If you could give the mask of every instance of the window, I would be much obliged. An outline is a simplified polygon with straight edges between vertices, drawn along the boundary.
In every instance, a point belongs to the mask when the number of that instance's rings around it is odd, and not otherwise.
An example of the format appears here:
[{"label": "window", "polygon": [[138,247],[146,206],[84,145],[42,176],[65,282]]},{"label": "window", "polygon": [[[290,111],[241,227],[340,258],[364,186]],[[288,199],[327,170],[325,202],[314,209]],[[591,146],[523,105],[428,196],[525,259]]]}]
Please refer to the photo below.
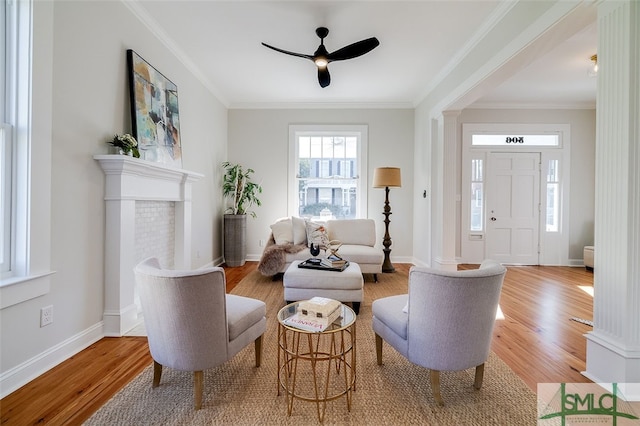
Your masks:
[{"label": "window", "polygon": [[471,174],[471,194],[470,217],[470,231],[478,232],[479,231],[483,231],[483,216],[484,208],[483,204],[484,196],[483,189],[484,191],[483,174],[483,159],[473,159],[471,163],[472,167]]},{"label": "window", "polygon": [[559,161],[553,159],[548,161],[548,167],[546,181],[546,232],[559,232],[560,201],[560,182],[558,169],[559,167]]},{"label": "window", "polygon": [[366,217],[367,168],[366,161],[366,145],[367,131],[366,126],[351,126],[338,125],[334,126],[290,126],[290,169],[289,214],[314,220]]},{"label": "window", "polygon": [[501,135],[479,134],[473,134],[471,141],[472,146],[527,146],[550,147],[558,147],[560,139],[558,134],[541,134],[519,135]]},{"label": "window", "polygon": [[28,191],[28,154],[30,118],[31,52],[31,23],[32,5],[31,1],[3,1],[0,13],[3,24],[0,71],[1,75],[1,94],[0,117],[2,121],[0,125],[0,231],[3,241],[0,250],[0,273],[2,278],[26,275],[28,262],[26,246],[28,237],[28,226],[26,222],[28,215],[28,201],[26,195]]},{"label": "window", "polygon": [[11,262],[11,197],[12,181],[11,177],[12,169],[12,127],[9,123],[10,118],[7,113],[9,105],[9,100],[7,95],[8,79],[9,70],[7,64],[7,59],[12,50],[9,45],[11,34],[12,23],[9,19],[8,5],[5,0],[0,8],[0,20],[3,24],[4,29],[0,34],[0,99],[3,99],[0,103],[0,215],[0,235],[2,242],[0,246],[0,273],[10,272]]},{"label": "window", "polygon": [[[0,55],[4,61],[1,67],[4,95],[2,99],[3,146],[10,148],[12,154],[4,156],[0,175],[10,177],[4,179],[3,184],[11,190],[11,196],[7,198],[9,205],[4,205],[3,232],[9,231],[9,243],[10,255],[3,256],[10,266],[9,270],[0,273],[0,310],[49,293],[51,286],[50,251],[51,233],[50,177],[51,165],[52,82],[53,58],[49,54],[41,55],[37,52],[50,52],[53,47],[53,5],[49,2],[37,2],[33,0],[5,0],[0,7],[4,15],[0,32],[3,39]],[[38,67],[34,70],[31,57],[38,57]],[[38,8],[37,21],[40,25],[34,23],[34,8]],[[38,121],[32,124],[32,107],[36,110],[33,115]],[[39,87],[37,91],[32,91],[32,85]]]}]

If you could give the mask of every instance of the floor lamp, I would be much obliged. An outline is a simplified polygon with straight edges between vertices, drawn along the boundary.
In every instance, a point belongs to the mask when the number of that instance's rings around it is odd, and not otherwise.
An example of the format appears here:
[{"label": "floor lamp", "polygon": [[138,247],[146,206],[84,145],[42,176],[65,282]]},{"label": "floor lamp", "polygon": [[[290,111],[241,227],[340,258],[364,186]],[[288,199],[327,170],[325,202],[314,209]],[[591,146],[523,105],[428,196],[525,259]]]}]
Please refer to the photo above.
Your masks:
[{"label": "floor lamp", "polygon": [[401,187],[401,173],[400,168],[392,167],[381,167],[375,169],[373,180],[373,188],[385,188],[385,201],[383,214],[385,217],[385,233],[383,243],[384,261],[382,267],[382,272],[394,272],[395,270],[390,260],[390,247],[392,243],[389,233],[389,215],[392,215],[389,203],[389,187]]}]

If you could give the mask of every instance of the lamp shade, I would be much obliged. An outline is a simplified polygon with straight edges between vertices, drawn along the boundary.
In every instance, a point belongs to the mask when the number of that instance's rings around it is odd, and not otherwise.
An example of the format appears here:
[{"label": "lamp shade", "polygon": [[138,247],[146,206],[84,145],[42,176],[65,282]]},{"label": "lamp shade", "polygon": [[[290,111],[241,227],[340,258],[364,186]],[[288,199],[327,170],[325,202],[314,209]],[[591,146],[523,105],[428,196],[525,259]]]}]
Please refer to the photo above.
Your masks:
[{"label": "lamp shade", "polygon": [[374,169],[373,186],[374,188],[395,187],[401,187],[401,172],[400,168],[394,167],[382,167]]}]

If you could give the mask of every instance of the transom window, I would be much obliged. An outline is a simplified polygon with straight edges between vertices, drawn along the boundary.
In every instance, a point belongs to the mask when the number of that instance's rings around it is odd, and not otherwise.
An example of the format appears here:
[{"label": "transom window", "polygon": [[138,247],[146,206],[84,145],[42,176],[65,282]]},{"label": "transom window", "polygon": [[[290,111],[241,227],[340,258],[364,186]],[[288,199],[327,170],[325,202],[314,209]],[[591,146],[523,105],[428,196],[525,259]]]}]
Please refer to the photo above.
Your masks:
[{"label": "transom window", "polygon": [[473,134],[471,137],[471,146],[528,146],[551,147],[555,147],[559,146],[559,134],[539,134],[519,135]]},{"label": "transom window", "polygon": [[366,148],[367,126],[311,126],[290,126],[290,157],[289,214],[314,220],[321,220],[366,217]]}]

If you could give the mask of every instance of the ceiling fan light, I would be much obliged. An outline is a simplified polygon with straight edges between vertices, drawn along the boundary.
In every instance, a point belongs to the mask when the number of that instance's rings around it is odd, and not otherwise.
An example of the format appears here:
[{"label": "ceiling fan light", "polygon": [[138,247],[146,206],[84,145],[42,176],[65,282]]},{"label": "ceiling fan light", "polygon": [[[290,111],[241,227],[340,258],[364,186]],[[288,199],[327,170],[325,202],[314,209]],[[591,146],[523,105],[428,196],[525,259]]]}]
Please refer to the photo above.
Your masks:
[{"label": "ceiling fan light", "polygon": [[322,57],[319,57],[314,59],[314,63],[315,63],[317,67],[321,68],[325,68],[328,64],[328,60],[326,58]]}]

